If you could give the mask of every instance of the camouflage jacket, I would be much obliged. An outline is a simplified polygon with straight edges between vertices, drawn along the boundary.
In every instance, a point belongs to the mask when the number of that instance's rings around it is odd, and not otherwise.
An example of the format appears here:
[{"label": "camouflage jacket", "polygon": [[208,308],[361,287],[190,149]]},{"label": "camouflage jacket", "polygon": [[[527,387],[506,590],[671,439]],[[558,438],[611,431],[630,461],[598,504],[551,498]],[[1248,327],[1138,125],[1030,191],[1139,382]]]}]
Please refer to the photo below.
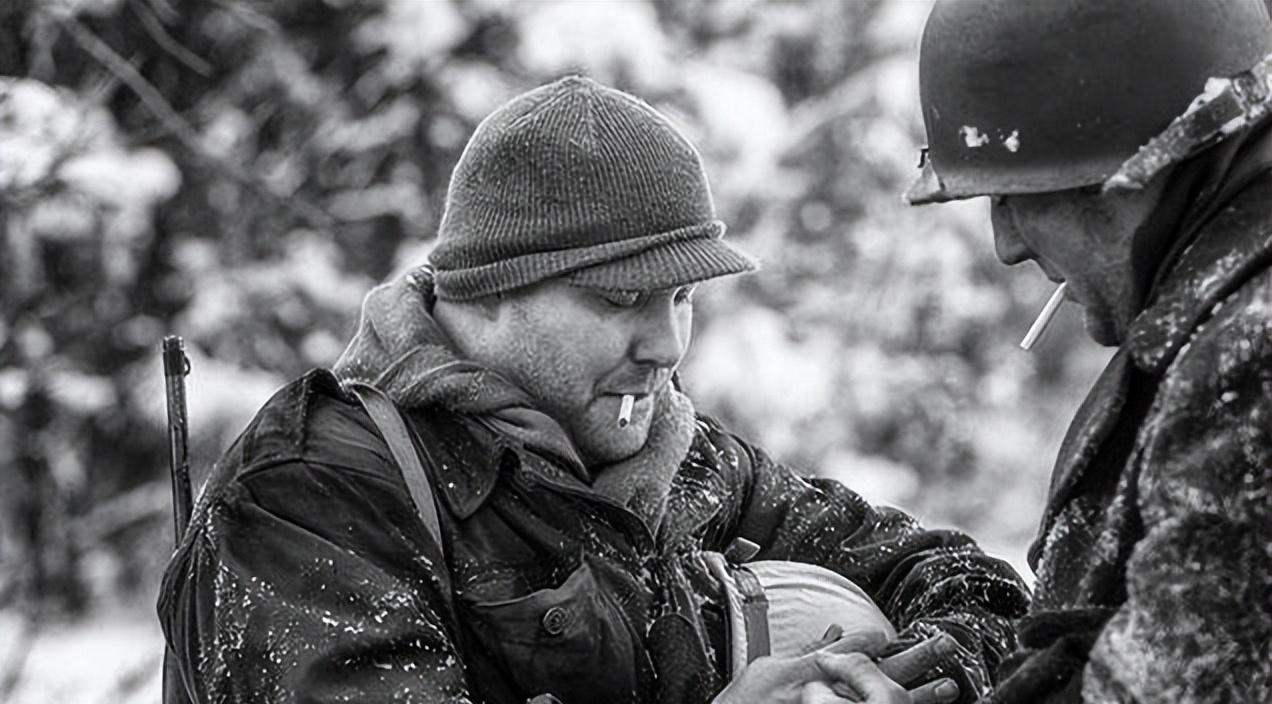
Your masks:
[{"label": "camouflage jacket", "polygon": [[1130,333],[1081,407],[1065,439],[1057,461],[1040,537],[1030,552],[1038,577],[1032,613],[1021,624],[1021,638],[1028,649],[1010,658],[1016,672],[998,688],[995,702],[1272,702],[1272,387],[1272,172],[1265,172],[1213,215],[1160,284],[1151,305],[1133,322]]},{"label": "camouflage jacket", "polygon": [[946,664],[973,700],[1016,639],[1009,622],[1023,613],[1028,599],[1016,573],[956,532],[924,530],[901,511],[874,508],[835,481],[802,478],[700,416],[691,448],[674,478],[666,512],[656,531],[555,464],[463,416],[424,409],[406,414],[419,442],[429,449],[446,553],[439,556],[412,504],[398,468],[364,410],[323,370],[288,385],[269,401],[215,470],[199,503],[191,529],[167,568],[159,603],[160,617],[188,687],[199,702],[456,701],[519,702],[548,691],[566,702],[707,702],[724,684],[721,613],[693,558],[699,548],[722,550],[738,535],[761,545],[760,558],[790,559],[829,566],[865,588],[909,642],[943,629],[965,646],[960,664]]}]

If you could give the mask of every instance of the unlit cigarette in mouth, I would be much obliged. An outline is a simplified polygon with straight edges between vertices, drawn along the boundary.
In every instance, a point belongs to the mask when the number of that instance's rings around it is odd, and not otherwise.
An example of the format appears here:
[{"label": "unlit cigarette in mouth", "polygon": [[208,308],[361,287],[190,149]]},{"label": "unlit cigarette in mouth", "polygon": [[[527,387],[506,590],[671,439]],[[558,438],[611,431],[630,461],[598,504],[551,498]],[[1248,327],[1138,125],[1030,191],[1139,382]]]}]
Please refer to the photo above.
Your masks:
[{"label": "unlit cigarette in mouth", "polygon": [[1054,317],[1067,292],[1067,282],[1062,282],[1055,290],[1036,319],[1027,332],[1020,345],[1023,350],[1029,351],[1034,345],[1049,325]]},{"label": "unlit cigarette in mouth", "polygon": [[617,424],[619,428],[625,428],[630,422],[635,400],[634,395],[626,394],[622,396],[619,414]]}]

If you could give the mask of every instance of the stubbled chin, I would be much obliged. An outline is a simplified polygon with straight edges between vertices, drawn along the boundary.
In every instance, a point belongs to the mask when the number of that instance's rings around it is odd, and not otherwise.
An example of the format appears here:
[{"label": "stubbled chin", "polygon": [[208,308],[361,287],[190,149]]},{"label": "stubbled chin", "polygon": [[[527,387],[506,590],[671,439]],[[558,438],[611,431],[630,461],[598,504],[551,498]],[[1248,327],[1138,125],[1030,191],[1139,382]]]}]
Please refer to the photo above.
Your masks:
[{"label": "stubbled chin", "polygon": [[644,442],[636,443],[627,443],[623,442],[602,444],[593,444],[588,451],[583,451],[583,458],[587,467],[592,468],[613,464],[631,457],[639,453],[643,448]]},{"label": "stubbled chin", "polygon": [[627,458],[639,452],[647,441],[649,429],[646,419],[633,417],[633,424],[622,430],[616,427],[616,419],[607,418],[593,418],[588,426],[582,429],[584,436],[573,438],[588,467],[610,464]]}]

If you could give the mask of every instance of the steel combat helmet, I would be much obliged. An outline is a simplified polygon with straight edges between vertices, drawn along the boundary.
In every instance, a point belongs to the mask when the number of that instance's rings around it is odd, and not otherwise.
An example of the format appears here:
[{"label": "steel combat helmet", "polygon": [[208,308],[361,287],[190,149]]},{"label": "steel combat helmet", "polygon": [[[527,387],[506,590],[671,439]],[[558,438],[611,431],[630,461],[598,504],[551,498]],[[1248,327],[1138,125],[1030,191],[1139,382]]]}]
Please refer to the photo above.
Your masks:
[{"label": "steel combat helmet", "polygon": [[920,48],[920,95],[929,148],[923,172],[905,195],[912,205],[996,194],[1051,192],[1102,183],[1142,146],[1188,109],[1211,77],[1227,77],[1252,68],[1272,50],[1272,21],[1263,0],[948,0],[936,4],[927,21]]}]

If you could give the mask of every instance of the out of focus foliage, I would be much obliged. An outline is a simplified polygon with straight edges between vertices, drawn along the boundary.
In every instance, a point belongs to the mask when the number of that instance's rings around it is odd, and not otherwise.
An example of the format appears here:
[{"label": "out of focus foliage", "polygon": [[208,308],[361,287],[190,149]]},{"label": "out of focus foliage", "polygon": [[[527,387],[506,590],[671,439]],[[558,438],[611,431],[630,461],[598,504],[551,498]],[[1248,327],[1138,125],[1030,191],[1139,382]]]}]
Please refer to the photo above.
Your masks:
[{"label": "out of focus foliage", "polygon": [[690,0],[534,2],[495,0],[7,0],[0,10],[0,373],[0,606],[16,601],[41,612],[77,612],[122,594],[149,601],[170,546],[162,377],[156,353],[164,332],[184,335],[194,367],[189,388],[195,467],[207,467],[277,385],[309,368],[333,363],[353,325],[361,296],[373,283],[422,260],[432,243],[450,170],[475,123],[506,98],[567,72],[582,72],[642,96],[679,121],[702,150],[730,236],[765,262],[763,273],[707,288],[698,307],[696,342],[683,376],[698,404],[792,464],[845,481],[875,499],[899,504],[935,523],[961,526],[1019,565],[1039,509],[1049,457],[1098,355],[1071,355],[1086,344],[1070,319],[1030,357],[1013,347],[1047,293],[1033,272],[1010,273],[996,265],[981,204],[908,209],[898,196],[913,173],[922,136],[916,108],[915,51],[926,2]]}]

